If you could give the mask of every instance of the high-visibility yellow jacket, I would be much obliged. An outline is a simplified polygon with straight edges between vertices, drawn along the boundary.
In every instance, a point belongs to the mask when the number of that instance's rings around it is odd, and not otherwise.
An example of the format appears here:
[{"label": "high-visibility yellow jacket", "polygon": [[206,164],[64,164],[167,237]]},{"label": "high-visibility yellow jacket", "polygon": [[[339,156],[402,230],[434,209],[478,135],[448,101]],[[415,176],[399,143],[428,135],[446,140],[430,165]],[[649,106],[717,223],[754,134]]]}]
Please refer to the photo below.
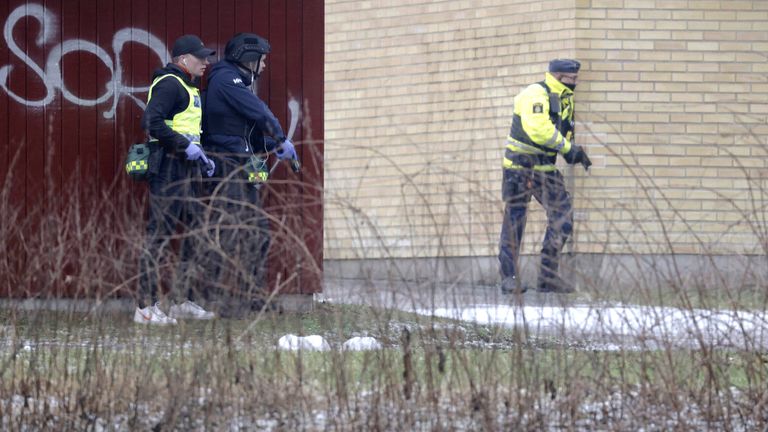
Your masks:
[{"label": "high-visibility yellow jacket", "polygon": [[573,116],[574,110],[573,91],[558,81],[550,73],[546,73],[544,81],[527,86],[514,100],[514,112],[503,163],[504,169],[513,169],[532,168],[538,171],[554,171],[557,153],[565,154],[571,150],[571,140],[573,129]]},{"label": "high-visibility yellow jacket", "polygon": [[173,73],[168,73],[155,78],[149,90],[148,99],[148,104],[152,97],[152,91],[156,84],[164,79],[171,78],[177,80],[188,94],[188,103],[184,110],[176,114],[170,119],[164,120],[165,124],[174,131],[182,135],[190,142],[200,146],[200,142],[202,115],[201,99],[199,89],[186,84],[183,79]]}]

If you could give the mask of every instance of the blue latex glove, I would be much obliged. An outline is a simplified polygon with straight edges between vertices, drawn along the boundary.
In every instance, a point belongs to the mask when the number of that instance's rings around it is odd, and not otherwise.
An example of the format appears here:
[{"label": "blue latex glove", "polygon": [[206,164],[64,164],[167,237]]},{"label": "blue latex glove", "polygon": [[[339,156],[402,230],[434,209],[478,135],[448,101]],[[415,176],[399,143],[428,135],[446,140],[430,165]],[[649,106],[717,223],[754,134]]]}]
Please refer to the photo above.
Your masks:
[{"label": "blue latex glove", "polygon": [[276,150],[276,154],[279,160],[296,160],[298,159],[296,151],[294,146],[290,140],[286,139]]},{"label": "blue latex glove", "polygon": [[188,160],[193,161],[198,160],[205,157],[203,150],[200,146],[196,144],[190,143],[185,150],[186,155]]}]

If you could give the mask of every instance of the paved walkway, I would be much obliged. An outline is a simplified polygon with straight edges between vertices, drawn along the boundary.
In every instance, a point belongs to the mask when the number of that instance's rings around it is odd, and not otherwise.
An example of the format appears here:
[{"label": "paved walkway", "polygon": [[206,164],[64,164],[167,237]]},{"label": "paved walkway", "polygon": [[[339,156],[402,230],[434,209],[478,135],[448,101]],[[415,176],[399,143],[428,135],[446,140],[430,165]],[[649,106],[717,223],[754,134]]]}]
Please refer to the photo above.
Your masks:
[{"label": "paved walkway", "polygon": [[532,336],[561,338],[571,343],[580,344],[591,349],[656,349],[664,347],[678,347],[699,348],[703,346],[753,350],[761,350],[768,347],[768,316],[765,311],[738,311],[693,309],[689,310],[668,307],[613,304],[589,302],[577,293],[568,295],[529,293],[517,296],[502,295],[496,286],[458,285],[426,283],[395,283],[384,281],[326,279],[322,298],[333,303],[362,304],[403,310],[472,322],[522,328]]}]

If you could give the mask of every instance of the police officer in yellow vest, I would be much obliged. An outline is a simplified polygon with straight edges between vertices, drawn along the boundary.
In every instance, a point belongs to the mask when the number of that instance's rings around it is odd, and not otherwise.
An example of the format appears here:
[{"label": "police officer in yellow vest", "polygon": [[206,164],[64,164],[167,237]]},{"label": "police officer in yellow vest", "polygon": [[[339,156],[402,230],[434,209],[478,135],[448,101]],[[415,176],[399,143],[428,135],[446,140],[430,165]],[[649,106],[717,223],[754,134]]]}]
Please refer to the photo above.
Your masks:
[{"label": "police officer in yellow vest", "polygon": [[141,122],[142,126],[149,134],[152,153],[150,166],[154,165],[158,169],[149,176],[149,205],[146,243],[140,263],[140,293],[138,297],[138,306],[134,314],[134,321],[143,324],[175,324],[177,318],[210,319],[215,316],[193,302],[193,290],[189,288],[186,301],[171,306],[167,313],[158,306],[158,290],[160,269],[169,249],[170,240],[180,224],[186,234],[181,247],[181,262],[176,280],[189,279],[190,274],[200,267],[190,259],[194,251],[194,235],[188,235],[196,223],[195,197],[201,196],[200,181],[203,174],[209,177],[213,175],[214,163],[205,154],[200,144],[202,111],[202,104],[198,83],[209,64],[208,58],[216,52],[205,47],[200,38],[194,35],[185,35],[175,41],[172,51],[172,62],[154,72],[147,103]]},{"label": "police officer in yellow vest", "polygon": [[532,195],[546,210],[548,223],[541,253],[541,264],[536,289],[541,292],[573,292],[574,288],[558,275],[559,255],[573,228],[572,199],[565,187],[563,177],[555,166],[557,154],[561,154],[568,164],[582,164],[586,171],[592,163],[583,148],[573,143],[574,121],[574,92],[581,63],[571,59],[557,59],[550,62],[544,81],[530,85],[515,97],[513,118],[503,161],[503,178],[502,193],[505,204],[505,214],[500,237],[500,251],[499,255],[502,293],[523,293],[528,288],[517,279],[519,252],[526,221],[527,208]]}]

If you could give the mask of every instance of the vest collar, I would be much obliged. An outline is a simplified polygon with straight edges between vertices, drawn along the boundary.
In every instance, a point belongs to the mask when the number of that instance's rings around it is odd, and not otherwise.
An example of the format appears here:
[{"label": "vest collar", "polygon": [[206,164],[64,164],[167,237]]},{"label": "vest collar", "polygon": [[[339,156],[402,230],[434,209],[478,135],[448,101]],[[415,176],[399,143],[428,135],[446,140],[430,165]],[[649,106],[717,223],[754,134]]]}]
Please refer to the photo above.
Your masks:
[{"label": "vest collar", "polygon": [[573,91],[568,88],[554,77],[551,73],[547,72],[545,74],[545,81],[551,92],[555,93],[559,95],[568,94],[573,94]]},{"label": "vest collar", "polygon": [[179,66],[173,63],[169,63],[166,68],[167,73],[171,73],[178,76],[188,85],[192,87],[198,87],[199,79],[195,78],[193,79],[190,74]]}]

